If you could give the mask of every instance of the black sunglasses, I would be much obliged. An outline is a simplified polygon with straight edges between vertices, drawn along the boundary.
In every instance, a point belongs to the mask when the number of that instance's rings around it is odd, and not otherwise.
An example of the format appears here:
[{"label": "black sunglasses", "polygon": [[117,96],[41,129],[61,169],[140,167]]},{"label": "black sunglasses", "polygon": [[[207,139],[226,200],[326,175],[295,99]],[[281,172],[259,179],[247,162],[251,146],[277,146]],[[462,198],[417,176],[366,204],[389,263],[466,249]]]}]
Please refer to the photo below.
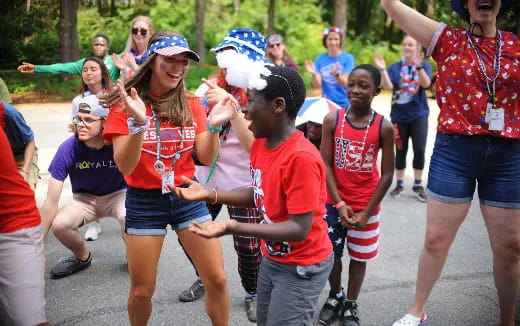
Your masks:
[{"label": "black sunglasses", "polygon": [[147,35],[148,31],[147,29],[139,28],[132,28],[132,34],[136,35],[141,34],[143,36]]}]

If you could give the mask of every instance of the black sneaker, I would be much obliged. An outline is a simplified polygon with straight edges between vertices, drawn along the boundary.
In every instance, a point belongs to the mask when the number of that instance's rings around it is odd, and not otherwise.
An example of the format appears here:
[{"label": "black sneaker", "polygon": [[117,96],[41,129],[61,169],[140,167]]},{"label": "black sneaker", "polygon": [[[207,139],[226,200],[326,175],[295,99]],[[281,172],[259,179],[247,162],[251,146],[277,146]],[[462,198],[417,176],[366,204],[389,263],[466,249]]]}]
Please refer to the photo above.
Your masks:
[{"label": "black sneaker", "polygon": [[341,326],[360,326],[357,309],[357,303],[354,301],[345,300],[343,304],[343,307],[341,315]]},{"label": "black sneaker", "polygon": [[319,314],[318,320],[320,324],[327,325],[335,321],[339,316],[343,303],[345,297],[343,296],[339,299],[336,298],[336,296],[330,296],[326,301]]},{"label": "black sneaker", "polygon": [[92,257],[91,253],[89,253],[89,257],[86,261],[82,261],[78,259],[73,255],[61,260],[51,269],[50,274],[50,279],[57,279],[62,278],[68,276],[85,269],[91,265]]},{"label": "black sneaker", "polygon": [[396,185],[396,186],[390,193],[391,196],[395,198],[399,197],[404,190],[404,187],[399,185]]},{"label": "black sneaker", "polygon": [[188,289],[181,292],[178,297],[179,301],[184,302],[191,302],[196,300],[200,298],[205,295],[205,290],[201,280],[197,279]]},{"label": "black sneaker", "polygon": [[426,202],[427,200],[427,196],[423,187],[423,186],[418,185],[420,186],[413,186],[412,189],[415,194],[417,199],[422,202]]}]

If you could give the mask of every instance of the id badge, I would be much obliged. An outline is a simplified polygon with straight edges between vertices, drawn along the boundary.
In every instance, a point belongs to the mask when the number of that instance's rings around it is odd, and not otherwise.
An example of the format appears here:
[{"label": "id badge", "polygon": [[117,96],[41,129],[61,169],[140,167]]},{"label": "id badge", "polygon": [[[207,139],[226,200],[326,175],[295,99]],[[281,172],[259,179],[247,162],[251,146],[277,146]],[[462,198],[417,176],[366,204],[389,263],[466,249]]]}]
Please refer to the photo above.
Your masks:
[{"label": "id badge", "polygon": [[493,104],[491,103],[487,103],[486,109],[485,122],[486,123],[490,123],[491,111],[493,108]]},{"label": "id badge", "polygon": [[173,185],[174,183],[174,173],[173,171],[169,171],[162,174],[162,194],[170,193],[171,191],[168,185]]},{"label": "id badge", "polygon": [[504,111],[503,107],[498,109],[492,109],[490,115],[489,130],[494,131],[503,131],[504,129]]}]

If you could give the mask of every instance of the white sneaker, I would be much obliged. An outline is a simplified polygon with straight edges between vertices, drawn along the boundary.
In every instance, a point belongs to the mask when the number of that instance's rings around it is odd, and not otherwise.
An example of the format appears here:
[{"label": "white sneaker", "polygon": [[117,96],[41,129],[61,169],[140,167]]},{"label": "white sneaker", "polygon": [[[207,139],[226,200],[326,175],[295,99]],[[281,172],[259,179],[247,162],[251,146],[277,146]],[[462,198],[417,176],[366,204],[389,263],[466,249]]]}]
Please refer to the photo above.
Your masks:
[{"label": "white sneaker", "polygon": [[417,317],[413,315],[409,314],[407,314],[393,324],[393,326],[426,326],[428,322],[427,317],[427,316],[424,312],[421,317]]},{"label": "white sneaker", "polygon": [[102,231],[101,227],[99,222],[92,222],[94,223],[90,223],[84,237],[86,241],[95,241],[98,237],[98,236]]}]

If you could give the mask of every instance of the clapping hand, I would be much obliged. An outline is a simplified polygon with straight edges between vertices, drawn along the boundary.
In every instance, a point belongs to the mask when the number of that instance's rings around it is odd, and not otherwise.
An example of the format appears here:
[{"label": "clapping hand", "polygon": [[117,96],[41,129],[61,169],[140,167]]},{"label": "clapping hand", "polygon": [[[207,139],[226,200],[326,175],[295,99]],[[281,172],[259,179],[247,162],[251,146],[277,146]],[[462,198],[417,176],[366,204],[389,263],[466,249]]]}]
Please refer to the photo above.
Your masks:
[{"label": "clapping hand", "polygon": [[121,98],[131,116],[138,122],[146,122],[146,108],[145,104],[141,98],[139,97],[137,92],[135,88],[131,88],[130,95],[128,95],[123,82],[120,78],[117,83],[117,87],[119,88]]}]

